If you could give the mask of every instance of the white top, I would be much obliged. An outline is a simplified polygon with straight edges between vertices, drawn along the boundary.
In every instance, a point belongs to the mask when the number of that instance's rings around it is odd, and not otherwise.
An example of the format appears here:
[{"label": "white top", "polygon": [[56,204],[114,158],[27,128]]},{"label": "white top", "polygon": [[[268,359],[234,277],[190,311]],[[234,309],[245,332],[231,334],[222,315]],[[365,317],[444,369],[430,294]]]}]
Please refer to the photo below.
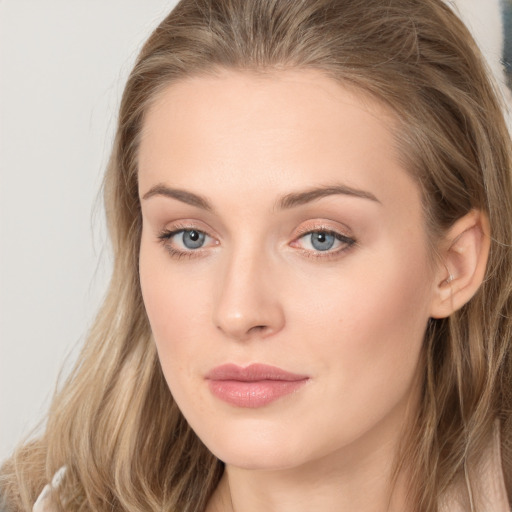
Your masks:
[{"label": "white top", "polygon": [[51,512],[51,509],[48,505],[48,498],[50,494],[52,489],[56,489],[59,485],[66,471],[66,466],[62,466],[55,474],[53,478],[51,483],[46,485],[43,489],[41,493],[36,501],[33,506],[33,512]]}]

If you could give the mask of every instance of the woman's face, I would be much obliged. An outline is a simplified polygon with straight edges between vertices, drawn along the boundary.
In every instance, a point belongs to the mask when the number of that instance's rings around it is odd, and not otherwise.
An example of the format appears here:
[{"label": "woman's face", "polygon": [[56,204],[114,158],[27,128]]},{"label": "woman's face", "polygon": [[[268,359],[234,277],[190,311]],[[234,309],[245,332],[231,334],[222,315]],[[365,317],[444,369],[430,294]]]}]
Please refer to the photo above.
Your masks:
[{"label": "woman's face", "polygon": [[394,144],[395,118],[382,106],[361,93],[352,92],[317,71],[283,71],[265,75],[226,71],[216,76],[202,76],[170,85],[147,112],[141,141],[139,188],[144,219],[140,255],[140,277],[144,300],[165,378],[177,403],[193,429],[213,453],[228,464],[248,468],[289,468],[336,454],[359,457],[384,443],[396,442],[409,404],[414,403],[419,355],[436,287],[418,188],[401,163]]}]

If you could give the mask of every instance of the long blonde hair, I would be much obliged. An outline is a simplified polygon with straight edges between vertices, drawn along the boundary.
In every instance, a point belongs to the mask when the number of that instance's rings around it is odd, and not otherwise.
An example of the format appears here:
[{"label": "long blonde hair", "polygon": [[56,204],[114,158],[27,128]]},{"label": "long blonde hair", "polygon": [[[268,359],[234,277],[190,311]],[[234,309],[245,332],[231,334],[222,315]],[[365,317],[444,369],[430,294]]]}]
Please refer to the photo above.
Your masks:
[{"label": "long blonde hair", "polygon": [[502,456],[507,482],[512,474],[512,300],[512,224],[511,141],[502,114],[502,109],[481,56],[466,28],[441,0],[183,0],[148,38],[126,85],[120,109],[117,132],[104,183],[105,204],[115,263],[108,294],[70,377],[53,400],[43,436],[21,447],[3,467],[0,487],[8,511],[30,510],[36,496],[61,466],[67,465],[66,475],[55,497],[57,505],[68,511],[202,511],[222,475],[223,466],[202,444],[180,413],[163,378],[142,301],[138,276],[138,253],[142,226],[137,181],[137,151],[145,111],[160,91],[174,81],[223,68],[258,71],[292,68],[316,69],[345,84],[364,90],[389,106],[401,121],[399,144],[404,162],[422,189],[425,214],[433,241],[473,207],[484,211],[490,219],[492,242],[486,277],[475,298],[448,319],[430,320],[424,342],[421,404],[410,435],[400,452],[410,478],[411,502],[415,511],[432,512],[438,510],[438,497],[464,472],[469,479],[497,419],[501,420]]}]

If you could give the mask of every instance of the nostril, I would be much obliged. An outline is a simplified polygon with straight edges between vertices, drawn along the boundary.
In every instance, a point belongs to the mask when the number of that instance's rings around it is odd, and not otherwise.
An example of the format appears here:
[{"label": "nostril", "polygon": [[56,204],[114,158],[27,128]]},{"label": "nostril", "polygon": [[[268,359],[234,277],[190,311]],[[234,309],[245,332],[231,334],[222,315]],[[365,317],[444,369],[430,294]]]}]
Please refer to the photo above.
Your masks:
[{"label": "nostril", "polygon": [[248,330],[246,334],[249,336],[254,335],[265,336],[271,333],[272,332],[272,328],[268,325],[256,325],[254,326]]}]

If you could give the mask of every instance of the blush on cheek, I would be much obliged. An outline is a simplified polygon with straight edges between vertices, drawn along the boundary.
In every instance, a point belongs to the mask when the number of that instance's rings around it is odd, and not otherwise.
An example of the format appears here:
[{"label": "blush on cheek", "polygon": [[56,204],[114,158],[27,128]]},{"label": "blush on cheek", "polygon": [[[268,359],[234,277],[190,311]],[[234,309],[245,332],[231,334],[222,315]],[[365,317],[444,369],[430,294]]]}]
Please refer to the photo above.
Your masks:
[{"label": "blush on cheek", "polygon": [[411,266],[407,266],[397,263],[391,269],[382,267],[376,272],[366,278],[370,281],[367,286],[352,287],[353,292],[350,297],[340,298],[345,306],[341,313],[342,333],[352,333],[352,338],[346,341],[352,348],[354,359],[358,359],[362,367],[374,364],[393,371],[400,362],[417,358],[424,338],[428,317],[426,309],[428,302],[428,281],[417,275]]}]

